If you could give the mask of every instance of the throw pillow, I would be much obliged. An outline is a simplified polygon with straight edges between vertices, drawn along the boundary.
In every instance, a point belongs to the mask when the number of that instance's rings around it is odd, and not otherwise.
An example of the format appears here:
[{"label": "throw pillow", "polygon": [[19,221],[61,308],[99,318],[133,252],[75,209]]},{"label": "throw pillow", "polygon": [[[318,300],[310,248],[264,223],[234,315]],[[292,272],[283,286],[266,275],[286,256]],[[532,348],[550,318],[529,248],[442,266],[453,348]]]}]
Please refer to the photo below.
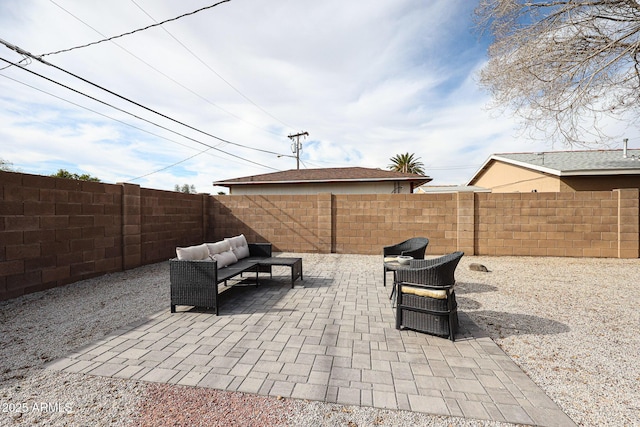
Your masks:
[{"label": "throw pillow", "polygon": [[206,243],[210,255],[213,255],[228,251],[232,249],[231,246],[230,242],[223,240],[224,241],[220,241],[213,243]]},{"label": "throw pillow", "polygon": [[244,235],[243,234],[230,238],[224,239],[230,242],[232,250],[236,256],[238,260],[244,258],[249,257],[250,255],[248,244]]},{"label": "throw pillow", "polygon": [[237,258],[231,250],[228,251],[224,252],[223,252],[213,255],[211,257],[217,261],[217,268],[219,269],[234,263],[237,262]]},{"label": "throw pillow", "polygon": [[205,243],[201,245],[188,247],[177,247],[176,250],[177,258],[180,260],[190,260],[194,261],[199,260],[205,260],[209,258],[209,251]]}]

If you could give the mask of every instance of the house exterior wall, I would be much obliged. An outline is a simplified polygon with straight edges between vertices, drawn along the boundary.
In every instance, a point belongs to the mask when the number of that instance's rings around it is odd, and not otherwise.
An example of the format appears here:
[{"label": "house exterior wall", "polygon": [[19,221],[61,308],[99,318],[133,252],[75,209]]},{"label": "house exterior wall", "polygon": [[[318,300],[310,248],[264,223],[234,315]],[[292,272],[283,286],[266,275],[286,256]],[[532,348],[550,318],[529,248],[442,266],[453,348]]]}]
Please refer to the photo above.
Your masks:
[{"label": "house exterior wall", "polygon": [[471,185],[491,189],[493,193],[530,192],[534,191],[541,192],[556,192],[560,191],[560,179],[555,176],[545,174],[525,168],[501,162],[493,161],[488,167]]},{"label": "house exterior wall", "polygon": [[250,242],[272,242],[276,251],[288,252],[347,253],[380,255],[383,246],[417,236],[429,237],[428,256],[461,250],[470,255],[555,256],[638,258],[640,254],[640,198],[638,188],[606,191],[536,193],[358,194],[215,196],[143,189],[133,184],[102,184],[0,171],[0,301],[110,272],[129,269],[175,257],[175,246],[187,246],[244,233]]},{"label": "house exterior wall", "polygon": [[609,175],[587,176],[565,176],[559,177],[494,160],[488,167],[472,184],[476,186],[490,189],[494,193],[530,192],[534,191],[541,192],[602,191],[609,191],[622,188],[640,188],[640,175]]},{"label": "house exterior wall", "polygon": [[610,191],[621,188],[640,188],[640,176],[636,175],[603,175],[601,176],[561,177],[560,191]]},{"label": "house exterior wall", "polygon": [[293,185],[289,184],[271,184],[249,185],[241,185],[230,187],[230,195],[257,195],[318,194],[324,193],[341,194],[388,194],[397,193],[406,194],[412,192],[411,183],[405,182],[376,182],[368,183],[341,183],[297,184]]}]

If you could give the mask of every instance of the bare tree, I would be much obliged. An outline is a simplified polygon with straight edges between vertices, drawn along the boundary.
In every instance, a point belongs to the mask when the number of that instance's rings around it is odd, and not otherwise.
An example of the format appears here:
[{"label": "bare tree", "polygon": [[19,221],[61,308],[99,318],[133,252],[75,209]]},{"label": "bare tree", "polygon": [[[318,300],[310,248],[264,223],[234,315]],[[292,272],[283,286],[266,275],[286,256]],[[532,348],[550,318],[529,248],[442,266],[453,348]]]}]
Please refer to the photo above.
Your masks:
[{"label": "bare tree", "polygon": [[173,191],[180,192],[187,194],[196,194],[197,192],[195,187],[193,184],[189,185],[190,184],[184,184],[181,186],[178,184],[176,184]]},{"label": "bare tree", "polygon": [[15,171],[14,167],[12,162],[0,158],[0,171]]},{"label": "bare tree", "polygon": [[605,131],[603,119],[610,118],[626,121],[626,125],[637,125],[637,113],[640,108],[640,4],[638,0],[480,0],[476,15],[481,28],[495,37],[489,49],[489,61],[480,74],[480,83],[491,92],[497,105],[514,112],[523,119],[524,128],[534,134],[540,131],[554,142],[586,144],[602,143],[615,136]]}]

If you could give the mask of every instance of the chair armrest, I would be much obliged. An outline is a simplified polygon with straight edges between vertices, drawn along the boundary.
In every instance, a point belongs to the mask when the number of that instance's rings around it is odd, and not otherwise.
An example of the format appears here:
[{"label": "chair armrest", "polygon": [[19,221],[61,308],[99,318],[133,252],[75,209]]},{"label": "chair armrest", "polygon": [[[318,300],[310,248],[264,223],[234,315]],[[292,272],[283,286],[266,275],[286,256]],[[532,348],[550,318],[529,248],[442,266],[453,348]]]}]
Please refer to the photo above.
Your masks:
[{"label": "chair armrest", "polygon": [[408,268],[401,268],[396,271],[397,280],[400,282],[407,282],[425,284],[429,284],[435,286],[443,286],[455,284],[455,271],[459,262],[463,255],[462,251],[453,253],[438,258],[425,260],[412,260]]},{"label": "chair armrest", "polygon": [[384,246],[383,249],[383,255],[384,257],[392,255],[400,255],[402,251],[398,250],[397,245],[390,245],[388,246]]},{"label": "chair armrest", "polygon": [[429,267],[419,268],[401,268],[396,271],[397,282],[401,282],[414,283],[418,284],[436,286],[444,286],[453,284],[455,281],[453,271],[444,264],[437,264]]},{"label": "chair armrest", "polygon": [[413,238],[393,245],[383,246],[383,256],[396,255],[401,255],[412,256],[413,258],[420,259],[424,258],[424,255],[430,239],[424,238]]},{"label": "chair armrest", "polygon": [[442,260],[442,256],[437,258],[423,259],[411,259],[408,268],[433,268],[446,262]]},{"label": "chair armrest", "polygon": [[426,251],[426,245],[421,247],[407,250],[403,250],[401,254],[400,255],[413,257],[415,259],[423,259]]},{"label": "chair armrest", "polygon": [[217,261],[213,260],[208,261],[206,260],[195,261],[189,260],[179,260],[176,258],[170,260],[170,282],[172,286],[182,285],[187,284],[206,285],[217,282]]},{"label": "chair armrest", "polygon": [[447,264],[451,264],[454,269],[457,265],[465,253],[458,251],[440,257],[427,259],[414,259],[410,261],[409,268],[435,268],[439,266],[443,266]]}]

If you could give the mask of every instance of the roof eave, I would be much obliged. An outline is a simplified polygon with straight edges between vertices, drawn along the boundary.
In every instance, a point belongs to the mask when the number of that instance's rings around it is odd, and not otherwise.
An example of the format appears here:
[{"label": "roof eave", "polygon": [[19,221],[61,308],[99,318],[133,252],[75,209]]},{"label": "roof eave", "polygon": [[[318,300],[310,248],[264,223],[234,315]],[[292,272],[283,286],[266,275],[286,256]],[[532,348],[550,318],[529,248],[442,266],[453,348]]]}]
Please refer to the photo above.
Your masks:
[{"label": "roof eave", "polygon": [[619,175],[640,175],[640,166],[627,169],[589,169],[561,170],[512,159],[498,155],[493,154],[487,159],[466,184],[468,186],[474,185],[480,175],[488,169],[492,162],[500,162],[552,175],[560,177],[583,176],[596,176]]},{"label": "roof eave", "polygon": [[640,175],[640,169],[602,169],[598,170],[580,170],[562,171],[559,176],[565,177],[570,176],[595,176],[618,175]]},{"label": "roof eave", "polygon": [[414,177],[398,177],[396,178],[371,178],[365,179],[361,178],[347,179],[332,179],[310,180],[293,180],[271,181],[242,181],[234,182],[224,181],[214,182],[213,186],[223,186],[225,187],[239,185],[271,185],[275,184],[279,185],[288,184],[288,185],[295,184],[304,184],[337,183],[384,182],[399,182],[397,181],[407,182],[426,183],[432,181],[432,178],[428,177],[412,178]]}]

